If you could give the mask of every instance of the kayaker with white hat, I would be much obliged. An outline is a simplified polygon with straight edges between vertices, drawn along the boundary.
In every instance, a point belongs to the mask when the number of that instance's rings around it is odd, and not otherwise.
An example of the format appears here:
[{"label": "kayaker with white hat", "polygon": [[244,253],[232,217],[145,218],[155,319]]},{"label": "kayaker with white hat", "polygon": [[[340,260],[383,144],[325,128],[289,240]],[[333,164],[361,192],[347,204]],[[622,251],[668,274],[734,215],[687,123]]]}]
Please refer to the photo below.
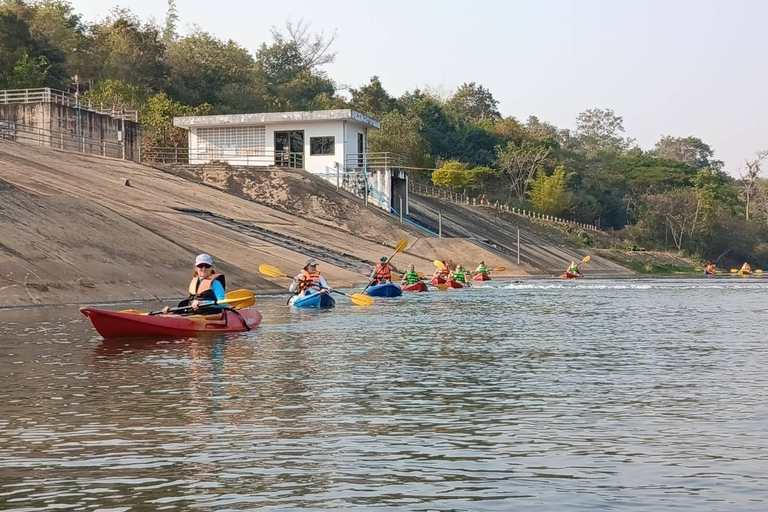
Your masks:
[{"label": "kayaker with white hat", "polygon": [[334,290],[329,286],[326,281],[317,268],[318,264],[315,259],[308,259],[301,273],[294,277],[294,282],[289,286],[289,291],[298,295],[304,295],[308,293],[329,293]]},{"label": "kayaker with white hat", "polygon": [[[219,312],[228,306],[209,305],[201,308],[199,303],[215,301],[225,300],[226,296],[225,288],[226,284],[225,276],[216,272],[212,257],[208,254],[199,254],[195,260],[194,272],[188,288],[189,298],[179,303],[178,307],[191,306],[192,311],[198,314],[213,313]],[[163,309],[163,313],[168,313],[169,308],[167,306]]]}]

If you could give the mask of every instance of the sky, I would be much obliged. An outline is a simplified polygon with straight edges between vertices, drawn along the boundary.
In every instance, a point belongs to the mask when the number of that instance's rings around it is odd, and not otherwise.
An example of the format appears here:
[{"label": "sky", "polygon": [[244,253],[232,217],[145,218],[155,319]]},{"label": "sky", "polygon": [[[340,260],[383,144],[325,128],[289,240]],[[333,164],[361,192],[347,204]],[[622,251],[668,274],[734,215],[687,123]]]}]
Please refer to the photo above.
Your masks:
[{"label": "sky", "polygon": [[[534,115],[561,128],[574,128],[577,114],[591,108],[609,108],[624,119],[625,134],[650,150],[662,135],[699,137],[715,149],[715,157],[725,161],[727,171],[737,177],[747,158],[768,147],[768,69],[766,65],[768,0],[610,0],[488,1],[483,2],[391,0],[386,2],[295,0],[286,3],[260,0],[176,0],[181,35],[198,27],[222,39],[232,39],[252,52],[271,39],[270,27],[283,27],[287,20],[311,22],[313,31],[338,34],[333,49],[338,52],[335,62],[324,68],[337,83],[358,87],[377,74],[389,93],[396,96],[416,88],[431,87],[448,95],[464,82],[475,82],[489,89],[498,101],[501,114],[522,120]],[[139,18],[164,22],[166,4],[157,0],[70,0],[74,8],[88,21],[100,20],[115,6],[129,7]]]}]

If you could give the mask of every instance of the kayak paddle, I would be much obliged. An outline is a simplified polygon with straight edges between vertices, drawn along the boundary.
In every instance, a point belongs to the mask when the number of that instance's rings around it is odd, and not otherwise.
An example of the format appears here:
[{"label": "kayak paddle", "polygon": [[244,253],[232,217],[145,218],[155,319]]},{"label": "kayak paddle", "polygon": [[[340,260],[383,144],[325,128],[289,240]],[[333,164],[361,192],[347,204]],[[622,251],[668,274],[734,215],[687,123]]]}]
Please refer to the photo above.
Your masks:
[{"label": "kayak paddle", "polygon": [[433,262],[434,266],[440,270],[446,270],[447,267],[446,266],[442,261],[438,260],[434,260]]},{"label": "kayak paddle", "polygon": [[[361,306],[370,306],[374,304],[374,300],[370,297],[360,294],[353,294],[349,295],[334,289],[331,293],[336,293],[347,297],[355,304]],[[292,278],[278,269],[279,268],[269,265],[261,264],[258,269],[261,274],[270,277],[277,277]]]},{"label": "kayak paddle", "polygon": [[[201,301],[199,305],[202,307],[214,305],[230,305],[236,309],[242,309],[255,305],[255,298],[252,292],[244,289],[241,289],[226,293],[224,300],[218,301]],[[163,311],[152,311],[148,313],[143,312],[133,309],[121,310],[120,313],[144,315],[155,316],[163,313]],[[192,309],[192,306],[170,308],[168,312],[171,313]]]},{"label": "kayak paddle", "polygon": [[[388,264],[393,257],[397,254],[404,251],[408,244],[407,238],[402,238],[395,247],[395,252],[386,260],[385,264]],[[364,293],[371,285],[374,281],[372,278],[362,291]]]}]

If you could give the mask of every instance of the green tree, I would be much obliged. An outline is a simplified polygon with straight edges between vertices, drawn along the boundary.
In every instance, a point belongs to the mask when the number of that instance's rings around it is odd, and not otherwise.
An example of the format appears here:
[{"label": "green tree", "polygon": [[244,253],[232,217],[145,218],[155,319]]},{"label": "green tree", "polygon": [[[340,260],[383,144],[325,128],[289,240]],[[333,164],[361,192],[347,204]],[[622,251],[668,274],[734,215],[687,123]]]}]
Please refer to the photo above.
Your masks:
[{"label": "green tree", "polygon": [[529,184],[539,166],[543,164],[552,151],[548,148],[525,142],[519,146],[510,141],[505,145],[496,146],[496,165],[511,191],[521,204],[525,201]]},{"label": "green tree", "polygon": [[351,99],[350,103],[353,109],[375,118],[380,119],[387,113],[393,110],[395,106],[395,99],[391,97],[383,87],[378,76],[373,76],[368,84],[363,85],[358,89],[350,89]]},{"label": "green tree", "polygon": [[97,83],[84,94],[84,98],[96,104],[120,108],[133,109],[138,109],[142,106],[145,99],[138,87],[123,82],[119,80],[107,79]]},{"label": "green tree", "polygon": [[455,161],[445,162],[444,165],[432,172],[432,181],[435,186],[440,187],[448,187],[452,189],[463,189],[468,185],[470,176],[462,163]]},{"label": "green tree", "polygon": [[600,152],[624,153],[635,143],[633,139],[623,137],[624,130],[622,117],[616,115],[612,109],[590,109],[579,114],[577,118],[577,136],[582,150],[589,155],[594,155]]},{"label": "green tree", "polygon": [[144,24],[130,11],[123,9],[114,9],[106,19],[93,27],[94,46],[95,58],[99,59],[102,65],[97,78],[102,79],[112,78],[138,87],[142,92],[153,93],[162,90],[166,83],[168,71],[165,61],[165,46],[162,42],[160,30],[154,24]]},{"label": "green tree", "polygon": [[[205,32],[197,31],[173,43],[167,52],[170,69],[170,77],[167,91],[172,98],[184,104],[196,105],[204,103],[211,104],[216,111],[231,111],[236,106],[245,110],[263,109],[265,89],[256,84],[256,64],[250,53],[232,40],[224,42]],[[247,94],[251,96],[250,102],[242,96]]]},{"label": "green tree", "polygon": [[142,129],[142,147],[177,148],[186,148],[188,144],[188,131],[174,126],[173,121],[174,117],[210,114],[212,109],[210,105],[204,104],[194,107],[186,106],[172,100],[164,93],[159,93],[149,98],[139,112]]},{"label": "green tree", "polygon": [[428,167],[430,163],[429,148],[427,141],[420,134],[423,126],[422,121],[417,117],[408,116],[397,111],[386,113],[382,118],[380,130],[372,131],[369,136],[369,146],[371,152],[389,152],[406,156],[411,167]]},{"label": "green tree", "polygon": [[714,150],[700,139],[696,137],[691,136],[684,138],[667,136],[663,136],[655,145],[653,154],[661,158],[678,161],[699,169],[711,167],[722,167],[722,162],[713,159],[714,155]]},{"label": "green tree", "polygon": [[42,56],[32,59],[25,53],[14,67],[8,79],[8,87],[15,89],[32,88],[43,87],[46,83],[50,66],[46,58]]},{"label": "green tree", "polygon": [[558,166],[550,177],[542,169],[538,169],[536,177],[531,184],[531,190],[528,192],[534,211],[544,215],[548,215],[559,216],[568,209],[569,201],[567,185],[573,174],[566,172],[564,166]]},{"label": "green tree", "polygon": [[477,123],[483,121],[495,121],[501,118],[498,108],[498,102],[493,96],[490,91],[481,85],[472,82],[462,84],[446,103],[446,110],[457,119],[471,123]]}]

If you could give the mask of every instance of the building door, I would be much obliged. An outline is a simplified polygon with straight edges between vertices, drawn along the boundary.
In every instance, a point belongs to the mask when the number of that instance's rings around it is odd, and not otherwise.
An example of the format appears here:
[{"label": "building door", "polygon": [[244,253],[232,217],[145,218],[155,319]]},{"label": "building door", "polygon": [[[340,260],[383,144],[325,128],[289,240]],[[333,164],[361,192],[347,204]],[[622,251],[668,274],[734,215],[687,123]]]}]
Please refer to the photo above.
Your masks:
[{"label": "building door", "polygon": [[304,169],[304,132],[300,130],[295,131],[283,131],[275,132],[275,166]]},{"label": "building door", "polygon": [[363,168],[364,166],[364,154],[365,150],[364,145],[364,136],[361,132],[357,134],[358,138],[357,144],[358,146],[358,167]]}]

